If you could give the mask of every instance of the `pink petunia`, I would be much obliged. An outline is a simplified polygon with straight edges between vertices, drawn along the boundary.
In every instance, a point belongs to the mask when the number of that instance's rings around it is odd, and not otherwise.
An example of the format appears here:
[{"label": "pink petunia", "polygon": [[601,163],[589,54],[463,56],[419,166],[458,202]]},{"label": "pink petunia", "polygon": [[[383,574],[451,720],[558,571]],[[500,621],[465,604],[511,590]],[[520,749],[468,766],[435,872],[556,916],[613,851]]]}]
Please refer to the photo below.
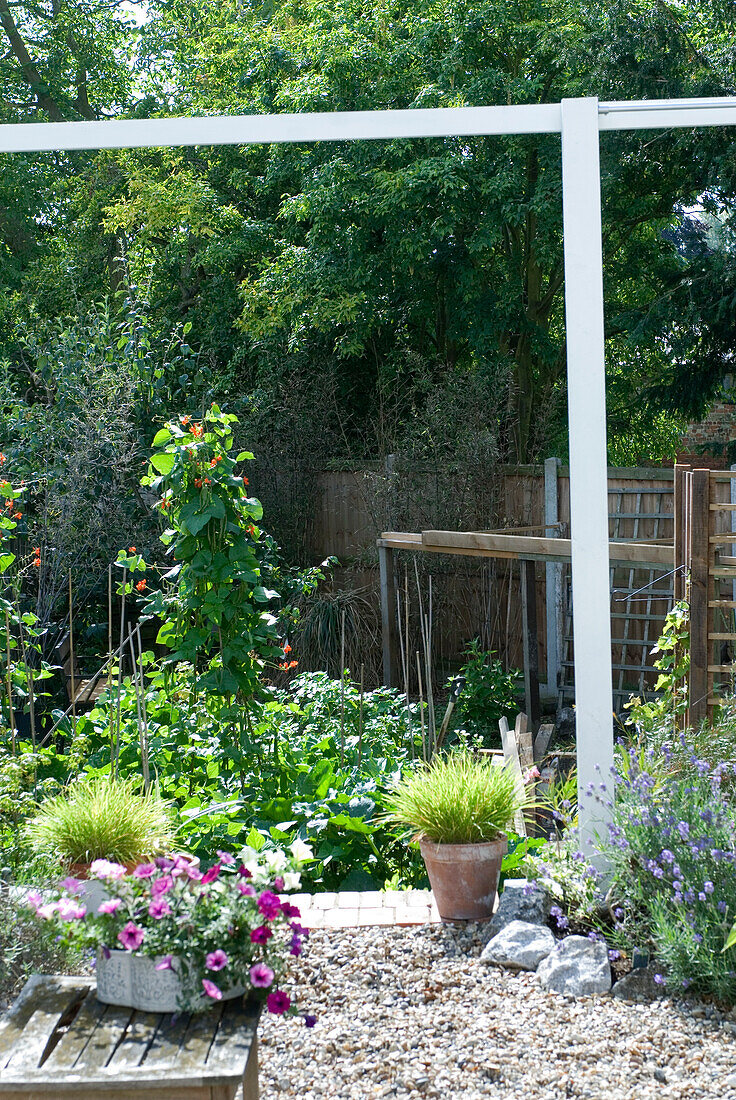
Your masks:
[{"label": "pink petunia", "polygon": [[229,866],[235,864],[235,859],[231,854],[218,850],[217,849],[217,853],[220,863],[223,865]]},{"label": "pink petunia", "polygon": [[156,971],[173,970],[173,955],[165,955],[156,963],[155,967]]},{"label": "pink petunia", "polygon": [[281,902],[277,895],[270,891],[266,890],[259,896],[257,904],[259,910],[266,920],[272,920],[276,918],[281,910]]},{"label": "pink petunia", "polygon": [[102,902],[97,909],[98,914],[114,914],[123,902],[120,898],[111,898]]},{"label": "pink petunia", "polygon": [[251,871],[242,863],[237,872],[238,876],[242,878],[252,878],[253,876]]},{"label": "pink petunia", "polygon": [[154,862],[139,864],[133,871],[133,876],[140,879],[145,879],[153,877],[156,874],[157,868]]},{"label": "pink petunia", "polygon": [[223,996],[222,992],[216,984],[207,979],[203,979],[202,984],[206,995],[214,1000],[221,1000]]},{"label": "pink petunia", "polygon": [[242,881],[237,883],[237,889],[242,896],[251,897],[256,897],[256,891],[254,887],[245,882]]},{"label": "pink petunia", "polygon": [[43,904],[43,896],[39,891],[34,889],[35,890],[30,890],[26,896],[26,901],[28,906],[38,912],[39,907]]},{"label": "pink petunia", "polygon": [[174,880],[170,874],[165,874],[151,883],[151,892],[153,897],[160,897],[167,893],[173,888]]},{"label": "pink petunia", "polygon": [[201,877],[200,881],[201,885],[207,885],[217,879],[220,873],[221,867],[221,863],[216,863]]},{"label": "pink petunia", "polygon": [[128,921],[122,930],[118,933],[117,938],[126,950],[134,951],[138,949],[143,941],[145,933],[143,929],[135,925],[133,921]]},{"label": "pink petunia", "polygon": [[86,914],[86,910],[85,906],[81,905],[73,899],[67,898],[62,898],[57,905],[57,910],[59,918],[64,921],[78,920],[84,918]]},{"label": "pink petunia", "polygon": [[274,977],[274,971],[264,963],[256,963],[250,970],[250,981],[254,988],[268,988],[273,983]]},{"label": "pink petunia", "polygon": [[283,876],[278,875],[274,880],[274,890],[278,892],[282,892],[285,887],[285,882]]},{"label": "pink petunia", "polygon": [[156,898],[149,903],[148,914],[154,919],[159,920],[166,916],[171,914],[172,910],[165,898],[161,897],[162,898]]},{"label": "pink petunia", "polygon": [[250,932],[250,939],[252,943],[262,945],[266,944],[273,934],[272,930],[265,925],[262,925],[257,927]]},{"label": "pink petunia", "polygon": [[123,877],[127,874],[127,870],[124,865],[104,859],[98,859],[93,861],[90,867],[90,876],[94,878],[117,880]]},{"label": "pink petunia", "polygon": [[214,971],[218,971],[224,968],[228,963],[228,957],[224,950],[220,949],[214,951],[207,954],[205,962],[207,969]]},{"label": "pink petunia", "polygon": [[281,913],[287,918],[300,917],[301,915],[300,909],[287,901],[283,901],[281,904]]},{"label": "pink petunia", "polygon": [[288,1011],[291,1004],[291,997],[283,991],[277,990],[267,996],[267,1008],[270,1013],[280,1015]]},{"label": "pink petunia", "polygon": [[61,883],[62,888],[68,892],[76,895],[83,890],[83,883],[79,880],[73,877],[66,877]]}]

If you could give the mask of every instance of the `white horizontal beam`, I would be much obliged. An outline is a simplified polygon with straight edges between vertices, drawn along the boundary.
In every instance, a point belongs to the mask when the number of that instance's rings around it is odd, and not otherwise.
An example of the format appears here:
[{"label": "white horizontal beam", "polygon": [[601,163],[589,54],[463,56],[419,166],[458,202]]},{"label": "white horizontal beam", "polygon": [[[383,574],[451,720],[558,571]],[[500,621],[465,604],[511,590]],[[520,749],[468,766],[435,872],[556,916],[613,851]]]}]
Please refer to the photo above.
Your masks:
[{"label": "white horizontal beam", "polygon": [[646,100],[640,101],[616,101],[599,103],[599,127],[600,131],[653,129],[688,128],[721,125],[736,125],[736,97],[722,97],[718,98]]},{"label": "white horizontal beam", "polygon": [[264,115],[244,115],[47,123],[0,124],[0,152],[39,152],[56,150],[276,143],[521,134],[560,132],[561,125],[561,104],[533,104],[529,105]]}]

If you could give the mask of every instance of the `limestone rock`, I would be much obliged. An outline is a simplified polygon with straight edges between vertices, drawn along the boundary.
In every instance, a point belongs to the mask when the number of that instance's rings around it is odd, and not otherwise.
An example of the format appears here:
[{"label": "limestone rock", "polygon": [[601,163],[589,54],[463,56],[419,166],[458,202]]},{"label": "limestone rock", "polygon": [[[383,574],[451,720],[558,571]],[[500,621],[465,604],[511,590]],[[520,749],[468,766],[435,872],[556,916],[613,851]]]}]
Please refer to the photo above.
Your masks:
[{"label": "limestone rock", "polygon": [[537,883],[528,883],[526,879],[507,879],[500,895],[498,907],[487,927],[490,936],[495,936],[507,925],[513,921],[522,921],[534,924],[545,924],[548,916],[548,899],[545,890]]},{"label": "limestone rock", "polygon": [[613,986],[613,996],[621,1000],[638,1003],[648,1003],[662,998],[665,994],[664,987],[654,981],[655,971],[648,967],[634,969],[620,978]]},{"label": "limestone rock", "polygon": [[555,948],[555,940],[549,928],[545,926],[520,920],[513,920],[488,942],[480,957],[482,962],[491,965],[497,965],[512,969],[536,970],[539,965]]},{"label": "limestone rock", "polygon": [[607,945],[603,940],[593,940],[579,936],[570,936],[559,942],[551,953],[539,966],[537,974],[542,985],[547,989],[570,996],[577,997],[608,992],[611,988],[611,973]]}]

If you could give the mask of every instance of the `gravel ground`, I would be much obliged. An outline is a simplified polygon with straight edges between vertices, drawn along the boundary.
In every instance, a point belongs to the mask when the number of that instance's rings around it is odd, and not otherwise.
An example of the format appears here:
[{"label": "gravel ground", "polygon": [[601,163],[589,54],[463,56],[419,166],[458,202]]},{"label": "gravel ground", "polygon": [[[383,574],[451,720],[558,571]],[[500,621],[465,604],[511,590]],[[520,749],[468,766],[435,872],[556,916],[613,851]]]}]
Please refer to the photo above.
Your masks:
[{"label": "gravel ground", "polygon": [[579,1097],[594,1100],[643,1100],[672,1098],[736,1100],[736,1012],[724,1015],[709,1004],[662,1001],[649,1005],[627,1005],[608,996],[573,1000],[540,989],[533,974],[515,975],[477,962],[484,940],[482,927],[425,926],[416,928],[383,928],[313,931],[301,959],[298,979],[291,988],[302,1010],[318,1014],[318,1025],[308,1031],[299,1018],[281,1019],[264,1014],[260,1028],[261,1100],[368,1100],[378,1096],[412,1100],[438,1096],[445,1100],[519,1100],[566,1100]]}]

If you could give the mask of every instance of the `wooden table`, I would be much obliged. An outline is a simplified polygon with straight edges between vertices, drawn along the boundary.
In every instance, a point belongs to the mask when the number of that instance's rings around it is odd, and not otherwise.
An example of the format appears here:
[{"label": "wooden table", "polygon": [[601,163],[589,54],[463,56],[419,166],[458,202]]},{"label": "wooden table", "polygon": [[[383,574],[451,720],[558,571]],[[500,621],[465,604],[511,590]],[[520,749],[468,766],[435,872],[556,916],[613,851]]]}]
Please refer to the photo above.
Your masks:
[{"label": "wooden table", "polygon": [[231,1100],[242,1082],[244,1100],[258,1100],[257,1026],[261,1007],[246,1003],[240,998],[217,1004],[204,1014],[153,1014],[98,1003],[94,981],[86,978],[33,975],[0,1025],[0,1100],[54,1100],[58,1097],[104,1100]]}]

